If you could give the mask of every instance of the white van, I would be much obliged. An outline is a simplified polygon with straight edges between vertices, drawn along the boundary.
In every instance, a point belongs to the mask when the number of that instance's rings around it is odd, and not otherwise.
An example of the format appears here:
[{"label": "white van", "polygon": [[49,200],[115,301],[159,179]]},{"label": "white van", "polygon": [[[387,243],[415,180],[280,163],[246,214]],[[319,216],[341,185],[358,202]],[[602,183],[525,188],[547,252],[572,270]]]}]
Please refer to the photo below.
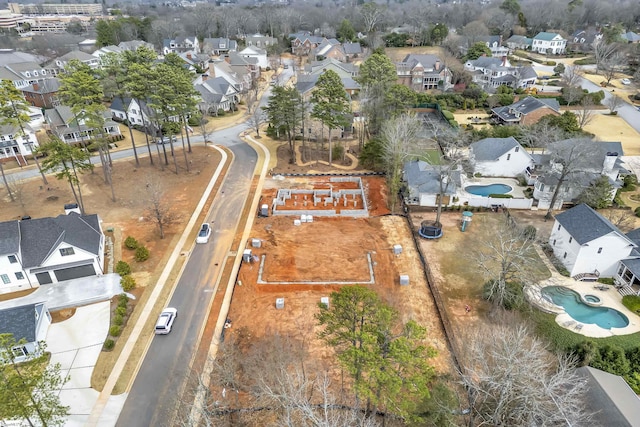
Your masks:
[{"label": "white van", "polygon": [[168,307],[163,310],[158,319],[155,328],[155,334],[169,334],[171,330],[174,321],[177,316],[177,309]]}]

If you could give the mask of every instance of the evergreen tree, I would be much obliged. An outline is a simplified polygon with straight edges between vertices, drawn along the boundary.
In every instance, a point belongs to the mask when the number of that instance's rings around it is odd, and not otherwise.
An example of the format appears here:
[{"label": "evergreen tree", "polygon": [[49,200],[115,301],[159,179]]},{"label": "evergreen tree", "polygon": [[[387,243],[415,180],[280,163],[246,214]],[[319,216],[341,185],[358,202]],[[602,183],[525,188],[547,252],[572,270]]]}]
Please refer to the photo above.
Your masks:
[{"label": "evergreen tree", "polygon": [[272,90],[272,94],[269,98],[268,104],[264,109],[267,115],[267,120],[275,129],[277,136],[282,131],[286,136],[288,141],[291,163],[295,162],[295,152],[294,148],[295,130],[299,127],[301,115],[300,112],[302,105],[302,100],[298,91],[293,87],[275,86]]}]

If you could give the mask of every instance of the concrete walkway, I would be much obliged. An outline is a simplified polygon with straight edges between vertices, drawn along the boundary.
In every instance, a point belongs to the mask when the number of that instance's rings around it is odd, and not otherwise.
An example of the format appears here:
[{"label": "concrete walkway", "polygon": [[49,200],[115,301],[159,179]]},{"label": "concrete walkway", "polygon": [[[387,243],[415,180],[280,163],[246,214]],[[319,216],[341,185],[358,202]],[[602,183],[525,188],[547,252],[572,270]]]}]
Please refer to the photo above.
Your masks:
[{"label": "concrete walkway", "polygon": [[104,301],[99,303],[77,308],[75,314],[69,319],[51,325],[47,335],[48,351],[52,353],[50,363],[59,363],[61,368],[61,375],[70,379],[59,392],[61,403],[69,407],[69,415],[65,423],[66,427],[79,427],[84,426],[91,410],[98,397],[98,392],[91,388],[91,378],[93,370],[101,351],[108,332],[110,320],[110,302]]},{"label": "concrete walkway", "polygon": [[92,276],[54,283],[40,286],[35,292],[23,297],[0,302],[0,309],[9,308],[33,303],[46,302],[47,307],[50,311],[54,311],[62,309],[82,306],[102,301],[110,300],[113,296],[121,294],[123,291],[120,285],[120,276],[117,274],[108,274],[100,276]]},{"label": "concrete walkway", "polygon": [[[202,211],[227,161],[227,153],[216,146],[210,146],[221,154],[221,160],[205,191],[199,203],[195,209],[180,239],[165,266],[151,295],[143,308],[142,312],[124,346],[104,387],[91,411],[88,421],[85,425],[90,426],[114,426],[119,414],[127,394],[112,396],[113,389],[136,345],[141,334],[160,295],[165,287],[170,284],[167,280],[177,260],[181,255],[182,250]],[[144,360],[144,354],[140,360]],[[176,282],[171,284],[175,287]],[[148,345],[144,351],[148,350]]]}]

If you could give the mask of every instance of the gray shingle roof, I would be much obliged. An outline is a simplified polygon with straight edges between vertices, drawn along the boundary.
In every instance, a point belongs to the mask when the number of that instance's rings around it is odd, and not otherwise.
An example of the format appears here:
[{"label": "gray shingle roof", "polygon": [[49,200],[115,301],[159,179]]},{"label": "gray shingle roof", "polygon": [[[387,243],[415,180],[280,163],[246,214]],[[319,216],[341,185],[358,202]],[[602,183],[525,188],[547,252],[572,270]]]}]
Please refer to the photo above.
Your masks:
[{"label": "gray shingle roof", "polygon": [[14,254],[18,253],[19,247],[19,222],[15,220],[14,221],[0,222],[0,255]]},{"label": "gray shingle roof", "polygon": [[475,160],[480,161],[493,161],[501,156],[515,147],[520,146],[519,142],[514,137],[509,137],[507,138],[486,138],[471,144],[470,148],[473,152]]},{"label": "gray shingle roof", "polygon": [[470,63],[473,66],[477,68],[485,68],[498,67],[502,66],[503,62],[502,58],[482,56],[474,60],[470,60],[466,62]]},{"label": "gray shingle roof", "polygon": [[[404,178],[407,184],[415,193],[432,194],[438,194],[440,191],[440,172],[439,168],[424,161],[417,160],[404,163]],[[445,193],[449,195],[455,195],[458,187],[461,186],[461,179],[459,170],[452,173],[452,182],[448,187]]]},{"label": "gray shingle roof", "polygon": [[585,244],[603,236],[614,233],[627,240],[631,243],[634,243],[608,220],[601,215],[586,204],[580,204],[570,209],[555,216],[555,218],[580,245]]},{"label": "gray shingle roof", "polygon": [[520,119],[516,114],[516,112],[522,115],[526,115],[534,111],[544,107],[547,107],[559,113],[560,107],[557,100],[550,98],[536,98],[529,96],[524,99],[507,106],[500,107],[492,109],[495,114],[503,120],[508,121],[519,121]]},{"label": "gray shingle roof", "polygon": [[358,43],[345,43],[344,42],[343,47],[345,54],[349,55],[360,54],[362,53],[362,46]]},{"label": "gray shingle roof", "polygon": [[32,342],[36,341],[36,328],[37,322],[35,316],[35,304],[29,304],[27,305],[0,310],[0,334],[12,334],[15,340],[18,341],[24,339],[28,342]]},{"label": "gray shingle roof", "polygon": [[21,89],[22,92],[43,94],[50,93],[54,93],[58,91],[60,87],[60,80],[57,78],[49,78],[42,80],[37,83],[37,89],[34,89],[34,85],[31,85]]},{"label": "gray shingle roof", "polygon": [[401,62],[403,63],[412,64],[412,67],[419,63],[425,68],[435,68],[436,63],[440,63],[439,59],[436,55],[426,54],[407,54]]},{"label": "gray shingle roof", "polygon": [[550,41],[554,39],[556,37],[560,35],[556,33],[544,32],[540,32],[533,38],[536,40]]},{"label": "gray shingle roof", "polygon": [[635,427],[640,426],[640,400],[623,378],[585,365],[575,371],[587,380],[588,388],[586,395],[587,411],[592,412],[594,417],[590,420],[590,425],[625,427]]}]

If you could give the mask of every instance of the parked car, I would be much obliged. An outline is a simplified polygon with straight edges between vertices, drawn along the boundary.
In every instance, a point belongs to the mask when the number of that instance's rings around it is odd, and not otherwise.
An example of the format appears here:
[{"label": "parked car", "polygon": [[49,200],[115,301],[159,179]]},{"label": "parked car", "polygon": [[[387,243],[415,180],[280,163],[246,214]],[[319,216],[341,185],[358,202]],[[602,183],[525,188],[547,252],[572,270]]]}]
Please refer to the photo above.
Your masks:
[{"label": "parked car", "polygon": [[[166,136],[161,139],[162,138],[157,138],[155,142],[158,144],[165,144],[169,143],[169,138],[170,137]],[[177,141],[177,140],[176,136],[171,136],[171,142],[176,143]]]},{"label": "parked car", "polygon": [[203,223],[199,231],[198,235],[196,239],[196,243],[201,244],[208,243],[211,233],[211,228],[209,224],[205,223]]},{"label": "parked car", "polygon": [[155,334],[170,334],[172,326],[174,322],[177,317],[177,309],[170,307],[166,307],[161,313],[156,324],[155,329]]},{"label": "parked car", "polygon": [[621,83],[625,85],[627,85],[631,84],[631,81],[629,79],[625,78],[623,78],[622,80],[621,78]]}]

